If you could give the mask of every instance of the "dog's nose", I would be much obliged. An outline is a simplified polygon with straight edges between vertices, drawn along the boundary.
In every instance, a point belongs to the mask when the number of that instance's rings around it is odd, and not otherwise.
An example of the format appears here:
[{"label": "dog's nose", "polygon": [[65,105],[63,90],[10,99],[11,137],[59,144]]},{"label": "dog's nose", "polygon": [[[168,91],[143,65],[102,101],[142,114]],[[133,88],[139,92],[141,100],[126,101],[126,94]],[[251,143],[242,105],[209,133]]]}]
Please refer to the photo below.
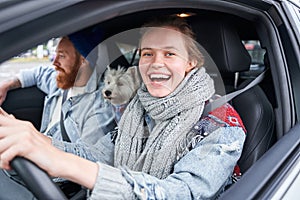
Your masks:
[{"label": "dog's nose", "polygon": [[111,91],[107,90],[103,93],[105,93],[105,95],[109,97],[111,95]]}]

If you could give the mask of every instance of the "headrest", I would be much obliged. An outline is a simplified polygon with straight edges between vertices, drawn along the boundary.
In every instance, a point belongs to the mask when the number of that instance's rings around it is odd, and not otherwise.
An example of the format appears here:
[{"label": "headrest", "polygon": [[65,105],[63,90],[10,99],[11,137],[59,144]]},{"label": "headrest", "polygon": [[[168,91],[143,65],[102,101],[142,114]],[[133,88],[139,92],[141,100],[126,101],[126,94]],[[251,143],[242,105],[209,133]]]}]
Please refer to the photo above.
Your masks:
[{"label": "headrest", "polygon": [[197,21],[192,27],[196,35],[196,39],[201,46],[206,49],[206,50],[214,61],[221,73],[229,73],[240,72],[249,70],[251,62],[251,58],[249,54],[242,43],[240,38],[236,29],[229,21],[223,20],[214,20],[210,19],[210,20]]}]

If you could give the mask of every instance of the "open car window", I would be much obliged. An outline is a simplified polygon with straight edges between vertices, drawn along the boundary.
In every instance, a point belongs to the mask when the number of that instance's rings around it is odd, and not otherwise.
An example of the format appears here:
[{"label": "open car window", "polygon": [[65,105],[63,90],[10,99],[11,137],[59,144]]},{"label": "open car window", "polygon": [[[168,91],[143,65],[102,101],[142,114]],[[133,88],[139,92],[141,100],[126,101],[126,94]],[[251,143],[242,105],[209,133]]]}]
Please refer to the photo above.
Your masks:
[{"label": "open car window", "polygon": [[57,44],[59,40],[59,38],[52,38],[50,39],[23,52],[18,54],[11,58],[1,63],[0,64],[0,81],[6,80],[14,76],[22,70],[25,69],[30,69],[39,66],[51,66],[53,61],[55,58],[55,49]]}]

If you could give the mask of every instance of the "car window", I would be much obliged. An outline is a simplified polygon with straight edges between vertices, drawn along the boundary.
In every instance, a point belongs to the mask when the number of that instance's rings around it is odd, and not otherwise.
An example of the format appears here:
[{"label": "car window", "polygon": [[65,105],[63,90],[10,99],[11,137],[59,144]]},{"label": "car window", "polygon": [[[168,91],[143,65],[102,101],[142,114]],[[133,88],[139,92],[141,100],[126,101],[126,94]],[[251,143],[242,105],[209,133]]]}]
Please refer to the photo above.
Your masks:
[{"label": "car window", "polygon": [[133,65],[137,66],[138,64],[139,59],[138,48],[137,46],[130,44],[123,43],[119,42],[116,43],[120,51],[125,57],[129,64],[133,66]]},{"label": "car window", "polygon": [[242,41],[246,49],[251,57],[251,64],[248,72],[241,73],[241,78],[247,79],[248,78],[252,78],[258,76],[265,68],[264,56],[266,51],[261,47],[260,42],[259,40],[244,40]]},{"label": "car window", "polygon": [[55,49],[59,39],[57,38],[53,38],[41,44],[35,46],[21,53],[2,63],[0,63],[0,82],[4,80],[6,80],[10,78],[16,74],[21,70],[26,69],[28,69],[42,65],[51,65],[55,57]]},{"label": "car window", "polygon": [[264,58],[265,50],[261,48],[260,42],[257,40],[246,40],[248,41],[243,41],[244,45],[251,57],[251,64],[252,68],[256,65],[264,65]]}]

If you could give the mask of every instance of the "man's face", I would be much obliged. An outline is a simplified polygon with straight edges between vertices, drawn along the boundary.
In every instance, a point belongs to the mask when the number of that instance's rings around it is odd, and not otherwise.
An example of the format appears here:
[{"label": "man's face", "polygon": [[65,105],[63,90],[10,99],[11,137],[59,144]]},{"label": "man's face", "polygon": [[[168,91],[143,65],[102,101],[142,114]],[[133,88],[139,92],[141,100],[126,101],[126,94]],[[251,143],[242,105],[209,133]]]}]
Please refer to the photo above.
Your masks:
[{"label": "man's face", "polygon": [[53,63],[57,72],[57,74],[56,78],[57,84],[58,87],[64,89],[68,89],[74,86],[74,83],[81,63],[81,59],[79,54],[77,53],[76,52],[75,48],[71,41],[66,38],[62,38],[58,45],[56,49],[56,57]]},{"label": "man's face", "polygon": [[184,78],[187,72],[188,72],[195,67],[196,62],[189,61],[188,57],[188,53],[186,49],[184,40],[182,34],[176,31],[171,29],[161,28],[151,30],[147,31],[143,37],[141,43],[141,57],[139,63],[139,67],[142,78],[150,94],[155,97],[164,97],[168,95],[175,90]]}]

